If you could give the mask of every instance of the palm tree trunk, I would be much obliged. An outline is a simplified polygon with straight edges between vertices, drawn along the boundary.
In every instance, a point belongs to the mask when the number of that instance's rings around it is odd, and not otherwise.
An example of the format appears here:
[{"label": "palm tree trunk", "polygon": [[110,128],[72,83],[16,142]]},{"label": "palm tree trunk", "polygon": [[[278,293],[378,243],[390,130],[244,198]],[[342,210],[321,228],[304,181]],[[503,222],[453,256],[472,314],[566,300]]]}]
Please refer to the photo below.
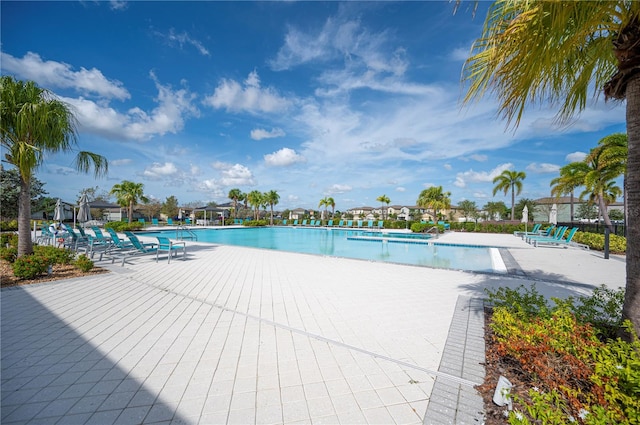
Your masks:
[{"label": "palm tree trunk", "polygon": [[514,186],[512,183],[511,188],[512,201],[511,214],[511,220],[512,222],[515,218],[515,195]]},{"label": "palm tree trunk", "polygon": [[20,181],[19,208],[18,221],[18,256],[28,255],[33,253],[33,247],[31,237],[30,219],[31,217],[31,199],[30,182],[24,181],[21,176]]},{"label": "palm tree trunk", "polygon": [[570,202],[570,220],[572,224],[574,220],[574,191],[572,190],[570,194],[571,197]]},{"label": "palm tree trunk", "polygon": [[601,193],[598,196],[598,206],[605,225],[612,233],[614,229],[608,214],[608,207],[604,200],[604,195],[605,194]]},{"label": "palm tree trunk", "polygon": [[131,223],[133,222],[133,201],[130,201],[129,206],[129,213],[128,222]]},{"label": "palm tree trunk", "polygon": [[627,228],[627,238],[626,267],[627,275],[625,297],[622,314],[624,319],[629,319],[633,324],[636,334],[640,336],[640,208],[640,74],[637,74],[628,81],[626,92],[627,107],[626,112],[628,143],[627,177],[628,195],[628,205],[629,215],[625,217]]}]

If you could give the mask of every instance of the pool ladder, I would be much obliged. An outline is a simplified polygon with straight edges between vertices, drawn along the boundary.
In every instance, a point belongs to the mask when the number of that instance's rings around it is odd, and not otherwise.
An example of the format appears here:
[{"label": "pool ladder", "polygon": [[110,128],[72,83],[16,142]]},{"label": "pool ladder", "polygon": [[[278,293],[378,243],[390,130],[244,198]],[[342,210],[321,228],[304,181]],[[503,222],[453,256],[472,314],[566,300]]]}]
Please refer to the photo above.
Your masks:
[{"label": "pool ladder", "polygon": [[176,229],[176,236],[178,240],[183,240],[188,239],[197,241],[197,235],[186,226],[184,225],[179,225]]},{"label": "pool ladder", "polygon": [[436,240],[439,236],[439,230],[437,226],[434,226],[425,231],[425,233],[435,233]]}]

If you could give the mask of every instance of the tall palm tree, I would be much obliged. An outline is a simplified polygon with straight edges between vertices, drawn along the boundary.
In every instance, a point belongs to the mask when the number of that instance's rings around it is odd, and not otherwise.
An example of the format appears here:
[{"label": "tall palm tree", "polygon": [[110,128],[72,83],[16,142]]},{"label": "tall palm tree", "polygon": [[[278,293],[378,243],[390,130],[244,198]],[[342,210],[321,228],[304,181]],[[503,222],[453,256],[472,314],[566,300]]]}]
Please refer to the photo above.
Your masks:
[{"label": "tall palm tree", "polygon": [[570,212],[571,222],[574,222],[574,192],[576,188],[584,185],[584,179],[589,167],[584,161],[570,163],[560,168],[560,176],[552,179],[550,183],[551,189],[551,194],[556,197],[559,197],[565,194],[570,194]]},{"label": "tall palm tree", "polygon": [[598,208],[606,226],[613,230],[613,226],[607,212],[609,203],[614,202],[616,197],[622,194],[621,189],[615,185],[614,179],[619,176],[619,168],[616,166],[607,166],[604,155],[605,151],[601,146],[592,149],[585,159],[585,163],[587,166],[587,171],[584,176],[584,183],[585,189],[581,195],[581,199],[584,195],[589,195],[589,200],[598,203]]},{"label": "tall palm tree", "polygon": [[442,209],[446,209],[450,208],[451,204],[450,198],[451,194],[450,192],[443,192],[442,186],[433,186],[423,190],[420,194],[416,203],[419,206],[426,209],[431,208],[434,212],[433,216],[436,221],[438,217],[438,211]]},{"label": "tall palm tree", "polygon": [[238,203],[242,197],[243,193],[240,189],[235,188],[230,190],[228,194],[228,198],[232,200],[234,208],[234,219],[237,218],[237,211]]},{"label": "tall palm tree", "polygon": [[505,196],[511,190],[511,214],[510,219],[514,221],[515,213],[515,196],[520,194],[523,186],[522,181],[526,178],[526,174],[521,171],[504,170],[501,174],[493,179],[493,183],[497,185],[493,189],[493,196],[499,191],[504,192]]},{"label": "tall palm tree", "polygon": [[[567,2],[502,0],[496,2],[490,7],[481,37],[474,43],[472,56],[466,61],[463,78],[471,82],[464,103],[481,97],[489,91],[499,99],[499,111],[507,121],[517,127],[527,105],[547,101],[559,106],[558,121],[565,122],[586,107],[588,94],[594,89],[596,95],[603,91],[607,98],[626,100],[626,112],[628,143],[627,170],[627,203],[629,211],[640,211],[640,73],[637,68],[640,61],[640,2],[623,0],[611,1]],[[626,263],[627,273],[623,318],[631,320],[636,333],[640,335],[640,222],[630,214],[628,218]]]},{"label": "tall palm tree", "polygon": [[335,215],[335,208],[336,204],[334,198],[330,197],[327,198],[327,206],[330,206],[332,209],[332,219]]},{"label": "tall palm tree", "polygon": [[274,210],[273,209],[274,205],[278,204],[280,197],[276,190],[269,190],[271,191],[265,193],[264,196],[264,200],[267,202],[270,207],[270,224],[272,227],[273,223],[273,214]]},{"label": "tall palm tree", "polygon": [[327,197],[324,197],[319,201],[318,208],[324,207],[324,215],[327,215],[327,209],[329,205],[329,201]]},{"label": "tall palm tree", "polygon": [[247,201],[254,209],[254,219],[257,220],[259,219],[259,209],[263,202],[263,195],[261,191],[254,190],[247,194]]},{"label": "tall palm tree", "polygon": [[119,184],[115,184],[109,193],[115,195],[118,204],[124,208],[128,208],[128,222],[131,223],[133,216],[133,207],[138,204],[139,200],[146,203],[150,201],[144,195],[144,185],[141,183],[137,183],[130,181],[124,180]]},{"label": "tall palm tree", "polygon": [[[381,195],[376,199],[377,201],[387,205],[388,206],[391,201],[390,200],[386,195]],[[382,218],[384,221],[385,217],[384,208],[385,207],[381,208],[382,212]]]},{"label": "tall palm tree", "polygon": [[[76,120],[68,105],[58,99],[50,92],[39,87],[32,81],[23,82],[4,75],[0,79],[0,142],[5,154],[4,161],[12,165],[18,170],[20,179],[20,189],[18,209],[18,256],[34,253],[30,233],[31,203],[30,195],[32,179],[48,154],[74,151],[77,145],[76,128]],[[75,168],[80,172],[86,173],[93,170],[96,177],[106,175],[108,171],[108,162],[105,157],[91,152],[79,151],[75,160]]]},{"label": "tall palm tree", "polygon": [[624,211],[625,220],[628,216],[627,199],[627,167],[628,145],[628,138],[626,134],[622,133],[615,133],[601,139],[597,145],[603,149],[600,160],[602,166],[613,170],[614,174],[621,175],[623,176],[623,189]]}]

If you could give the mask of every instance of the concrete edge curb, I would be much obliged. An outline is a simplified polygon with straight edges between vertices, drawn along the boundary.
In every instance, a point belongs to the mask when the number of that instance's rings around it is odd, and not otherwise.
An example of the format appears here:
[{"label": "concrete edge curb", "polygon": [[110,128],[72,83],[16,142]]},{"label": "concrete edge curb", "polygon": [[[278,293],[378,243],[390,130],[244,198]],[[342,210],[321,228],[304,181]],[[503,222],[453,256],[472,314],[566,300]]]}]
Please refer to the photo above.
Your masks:
[{"label": "concrete edge curb", "polygon": [[[484,381],[485,373],[484,363],[485,359],[484,326],[484,303],[482,299],[459,296],[438,371],[457,377],[480,384]],[[457,383],[439,376],[435,381],[425,416],[423,421],[424,425],[467,424],[484,424],[484,403],[482,398],[475,388]]]}]

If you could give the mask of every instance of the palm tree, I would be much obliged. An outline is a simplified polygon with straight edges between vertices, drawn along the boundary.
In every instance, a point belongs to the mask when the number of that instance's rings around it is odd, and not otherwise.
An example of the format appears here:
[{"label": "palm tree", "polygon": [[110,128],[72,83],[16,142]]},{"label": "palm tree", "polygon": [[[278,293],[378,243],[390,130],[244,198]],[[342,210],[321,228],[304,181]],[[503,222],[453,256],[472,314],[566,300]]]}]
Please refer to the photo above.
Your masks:
[{"label": "palm tree", "polygon": [[[387,207],[391,201],[390,200],[386,195],[381,195],[376,199],[377,201],[382,203],[383,204],[387,204]],[[384,220],[385,218],[384,207],[380,209],[382,209],[382,219]]]},{"label": "palm tree", "polygon": [[497,185],[493,189],[493,196],[499,191],[504,192],[505,196],[511,189],[511,215],[510,219],[514,221],[515,213],[515,196],[520,194],[522,189],[522,181],[526,178],[526,174],[521,171],[516,171],[504,170],[501,174],[493,179],[493,183]]},{"label": "palm tree", "polygon": [[131,223],[133,216],[133,208],[140,201],[145,202],[149,202],[148,198],[145,197],[143,189],[144,185],[141,183],[137,183],[126,180],[124,180],[119,184],[115,184],[109,193],[116,196],[116,202],[124,208],[128,208],[128,222]]},{"label": "palm tree", "polygon": [[327,200],[327,206],[330,206],[332,209],[332,218],[334,218],[335,214],[335,205],[336,205],[335,201],[332,197],[328,197]]},{"label": "palm tree", "polygon": [[451,204],[450,198],[451,194],[450,192],[443,192],[442,186],[433,186],[423,190],[420,194],[416,203],[419,206],[423,208],[431,208],[434,213],[434,220],[437,220],[438,211],[442,209],[446,209],[450,208]]},{"label": "palm tree", "polygon": [[603,150],[600,160],[601,164],[605,167],[612,169],[613,173],[619,175],[623,175],[623,188],[624,214],[625,218],[628,216],[627,211],[627,167],[628,145],[628,138],[626,134],[622,133],[615,133],[601,139],[598,143]]},{"label": "palm tree", "polygon": [[254,209],[254,219],[257,220],[259,219],[259,209],[263,202],[263,194],[259,191],[255,190],[246,195],[246,200]]},{"label": "palm tree", "polygon": [[570,163],[560,168],[560,176],[552,179],[550,183],[551,189],[551,194],[557,198],[564,194],[570,194],[570,212],[571,222],[574,222],[574,190],[579,187],[584,185],[584,178],[588,170],[588,166],[584,161]]},{"label": "palm tree", "polygon": [[274,205],[278,204],[280,197],[276,190],[272,190],[270,191],[265,193],[264,195],[264,199],[268,204],[270,207],[270,225],[273,226],[273,209]]},{"label": "palm tree", "polygon": [[[499,110],[508,123],[517,127],[527,104],[546,100],[559,107],[558,120],[565,123],[586,107],[589,92],[594,89],[596,96],[602,90],[607,98],[626,100],[626,112],[628,141],[627,170],[627,204],[629,211],[640,211],[640,73],[637,65],[640,61],[640,2],[626,0],[589,2],[524,2],[517,0],[505,0],[493,4],[489,10],[481,37],[474,44],[472,55],[466,62],[463,76],[471,83],[464,102],[481,97],[488,92],[496,95],[500,103]],[[626,255],[627,279],[622,317],[632,321],[636,333],[640,335],[640,222],[628,216]]]},{"label": "palm tree", "polygon": [[319,201],[318,208],[320,208],[324,206],[325,210],[324,211],[324,215],[327,215],[327,209],[329,205],[329,198],[327,197],[325,197]]},{"label": "palm tree", "polygon": [[608,214],[608,205],[612,202],[614,202],[616,197],[622,194],[621,189],[615,185],[614,179],[620,175],[618,166],[609,166],[605,159],[604,155],[605,151],[601,145],[590,150],[589,155],[585,158],[586,170],[584,177],[584,183],[585,189],[580,197],[588,195],[590,201],[597,202],[599,211],[603,218],[605,224],[609,229],[614,230]]},{"label": "palm tree", "polygon": [[241,199],[243,194],[241,190],[236,188],[235,189],[231,189],[228,194],[228,198],[232,200],[234,208],[234,219],[237,218],[237,209],[239,200]]},{"label": "palm tree", "polygon": [[[31,183],[35,173],[42,164],[47,155],[60,152],[73,152],[77,145],[75,117],[67,105],[58,99],[50,92],[37,86],[33,81],[23,82],[8,76],[1,76],[0,81],[0,141],[5,154],[4,161],[12,165],[18,170],[20,183],[18,210],[18,256],[34,253],[30,231],[31,205]],[[106,175],[108,171],[108,163],[106,158],[91,152],[79,151],[76,157],[74,165],[79,172],[86,173],[93,170],[96,177]]]}]

